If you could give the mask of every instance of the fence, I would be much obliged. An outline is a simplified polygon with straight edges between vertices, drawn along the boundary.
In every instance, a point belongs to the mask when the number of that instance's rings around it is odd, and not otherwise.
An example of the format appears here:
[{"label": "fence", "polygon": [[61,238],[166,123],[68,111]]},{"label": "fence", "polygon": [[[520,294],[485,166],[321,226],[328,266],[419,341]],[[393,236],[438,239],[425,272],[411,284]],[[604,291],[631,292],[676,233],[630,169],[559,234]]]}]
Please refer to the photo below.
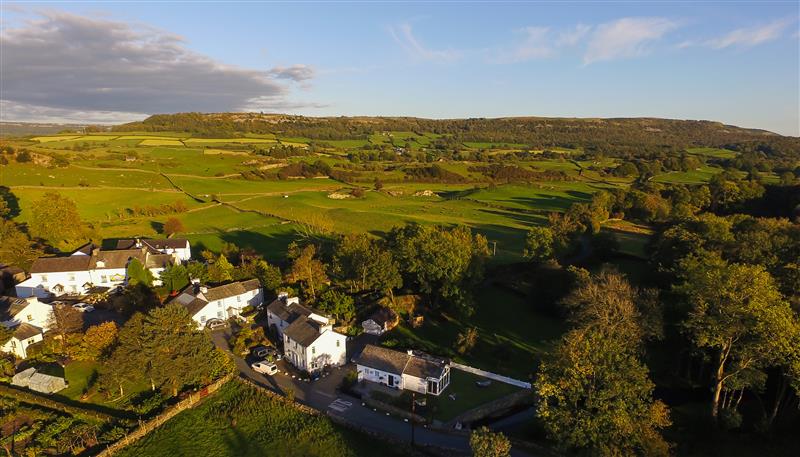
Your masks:
[{"label": "fence", "polygon": [[468,366],[453,362],[451,362],[451,367],[456,369],[474,374],[494,380],[526,389],[532,389],[531,383],[518,380],[505,376]]},{"label": "fence", "polygon": [[96,408],[58,397],[51,397],[20,387],[10,385],[0,384],[0,395],[6,395],[18,400],[41,406],[73,415],[83,415],[104,421],[129,418],[122,414],[111,414],[101,411]]},{"label": "fence", "polygon": [[233,378],[234,374],[230,374],[217,381],[197,392],[190,395],[166,411],[151,419],[143,423],[135,430],[118,441],[114,443],[104,450],[97,454],[98,457],[108,457],[113,455],[129,445],[153,431],[182,411],[194,407],[201,400],[218,389]]}]

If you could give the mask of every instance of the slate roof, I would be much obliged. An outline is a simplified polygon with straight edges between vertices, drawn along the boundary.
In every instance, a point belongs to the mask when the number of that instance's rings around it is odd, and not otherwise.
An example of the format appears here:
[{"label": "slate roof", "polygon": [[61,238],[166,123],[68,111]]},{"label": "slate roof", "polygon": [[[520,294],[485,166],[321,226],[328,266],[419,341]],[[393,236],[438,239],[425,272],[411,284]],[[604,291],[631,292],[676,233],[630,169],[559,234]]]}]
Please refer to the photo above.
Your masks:
[{"label": "slate roof", "polygon": [[285,303],[281,298],[277,298],[267,306],[267,310],[278,317],[282,320],[291,324],[299,317],[306,317],[313,313],[312,310],[298,303],[294,303],[288,306]]},{"label": "slate roof", "polygon": [[447,361],[439,359],[435,359],[430,357],[424,357],[412,355],[403,373],[409,375],[422,379],[433,378],[437,379],[441,378],[447,365]]},{"label": "slate roof", "polygon": [[256,290],[260,288],[260,283],[257,278],[244,281],[236,282],[212,288],[210,288],[203,294],[209,302],[235,296],[241,295],[252,290]]},{"label": "slate roof", "polygon": [[40,258],[34,261],[31,267],[31,273],[71,272],[76,271],[88,271],[91,258],[88,256],[80,256],[52,257],[46,257]]},{"label": "slate roof", "polygon": [[322,324],[309,318],[303,317],[294,321],[284,330],[284,334],[302,346],[307,347],[313,343],[321,335],[320,330]]},{"label": "slate roof", "polygon": [[21,341],[25,340],[34,336],[42,333],[42,329],[27,323],[20,323],[15,329],[13,337]]},{"label": "slate roof", "polygon": [[398,375],[402,375],[411,356],[407,353],[396,351],[382,347],[373,345],[367,345],[361,353],[355,360],[355,363],[375,369]]},{"label": "slate roof", "polygon": [[438,359],[425,355],[410,354],[373,345],[367,345],[359,356],[354,359],[356,364],[398,375],[408,375],[423,379],[432,378],[440,379],[449,361],[442,359]]},{"label": "slate roof", "polygon": [[194,316],[210,302],[243,294],[249,291],[260,289],[260,282],[255,278],[250,280],[236,282],[208,289],[203,295],[205,299],[199,297],[201,294],[199,288],[194,284],[190,284],[183,289],[173,300],[185,306],[190,315]]},{"label": "slate roof", "polygon": [[5,321],[13,319],[15,315],[22,311],[28,304],[27,300],[21,298],[2,296],[0,296],[0,321]]},{"label": "slate roof", "polygon": [[[173,239],[140,239],[139,241],[143,244],[148,246],[155,250],[170,249],[179,249],[186,248],[188,243],[188,239],[182,239],[177,238]],[[136,239],[122,239],[117,241],[116,249],[133,249],[136,245]]]}]

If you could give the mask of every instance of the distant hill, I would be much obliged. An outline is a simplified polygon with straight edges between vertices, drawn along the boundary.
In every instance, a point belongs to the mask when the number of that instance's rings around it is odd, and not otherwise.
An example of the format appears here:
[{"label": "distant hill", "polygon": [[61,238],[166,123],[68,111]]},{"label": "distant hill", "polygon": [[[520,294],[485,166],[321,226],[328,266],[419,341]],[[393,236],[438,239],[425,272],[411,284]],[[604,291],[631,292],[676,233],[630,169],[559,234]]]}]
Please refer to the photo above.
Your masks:
[{"label": "distant hill", "polygon": [[[437,134],[446,136],[451,144],[463,142],[508,143],[522,144],[534,149],[553,147],[576,148],[615,156],[656,154],[693,147],[721,147],[734,148],[738,145],[763,145],[765,152],[800,153],[800,138],[783,136],[763,130],[743,128],[710,121],[648,118],[560,118],[524,117],[452,119],[439,120],[407,117],[311,117],[275,114],[241,113],[180,113],[168,115],[154,115],[142,121],[114,126],[115,131],[173,131],[188,132],[198,136],[224,137],[248,134],[274,134],[290,137],[302,137],[321,141],[330,140],[365,139],[374,134],[393,131]],[[439,147],[448,148],[447,142]]]},{"label": "distant hill", "polygon": [[47,123],[10,122],[3,121],[0,124],[0,137],[5,136],[43,135],[53,134],[65,131],[74,131],[83,132],[90,124],[69,124]]}]

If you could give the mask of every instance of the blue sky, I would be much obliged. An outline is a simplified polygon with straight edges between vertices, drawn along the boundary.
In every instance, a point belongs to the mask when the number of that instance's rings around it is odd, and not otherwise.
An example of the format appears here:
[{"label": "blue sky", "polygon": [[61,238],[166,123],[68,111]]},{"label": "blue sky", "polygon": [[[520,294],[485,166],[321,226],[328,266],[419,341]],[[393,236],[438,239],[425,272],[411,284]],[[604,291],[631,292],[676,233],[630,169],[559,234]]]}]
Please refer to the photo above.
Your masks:
[{"label": "blue sky", "polygon": [[250,110],[318,115],[403,115],[427,117],[491,117],[524,115],[571,117],[624,117],[645,116],[713,120],[800,136],[800,39],[798,35],[800,6],[793,2],[705,2],[353,3],[199,3],[183,2],[121,3],[75,2],[2,4],[2,120],[121,121],[161,112]]}]

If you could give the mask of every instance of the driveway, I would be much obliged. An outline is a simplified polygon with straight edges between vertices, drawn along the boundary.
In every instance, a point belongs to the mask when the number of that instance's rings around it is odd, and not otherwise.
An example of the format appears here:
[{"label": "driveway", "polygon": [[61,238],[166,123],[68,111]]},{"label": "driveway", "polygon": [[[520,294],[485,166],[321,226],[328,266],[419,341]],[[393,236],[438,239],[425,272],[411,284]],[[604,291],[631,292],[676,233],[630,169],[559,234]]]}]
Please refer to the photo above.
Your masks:
[{"label": "driveway", "polygon": [[[331,416],[337,416],[364,429],[411,443],[411,424],[398,417],[374,410],[362,404],[360,399],[338,391],[339,386],[348,372],[356,369],[354,364],[331,368],[329,374],[315,381],[306,380],[285,360],[278,361],[279,373],[274,376],[266,376],[252,370],[245,358],[232,354],[240,376],[282,395],[286,395],[289,390],[294,393],[295,401]],[[469,455],[470,451],[467,437],[459,434],[451,434],[430,429],[425,426],[416,425],[414,432],[415,444],[434,446],[451,449]],[[211,333],[212,340],[217,347],[230,353],[227,341],[229,329],[221,329]],[[351,358],[360,351],[369,340],[357,338],[348,343],[348,358]],[[517,457],[530,456],[521,450],[512,450],[512,456]]]}]

